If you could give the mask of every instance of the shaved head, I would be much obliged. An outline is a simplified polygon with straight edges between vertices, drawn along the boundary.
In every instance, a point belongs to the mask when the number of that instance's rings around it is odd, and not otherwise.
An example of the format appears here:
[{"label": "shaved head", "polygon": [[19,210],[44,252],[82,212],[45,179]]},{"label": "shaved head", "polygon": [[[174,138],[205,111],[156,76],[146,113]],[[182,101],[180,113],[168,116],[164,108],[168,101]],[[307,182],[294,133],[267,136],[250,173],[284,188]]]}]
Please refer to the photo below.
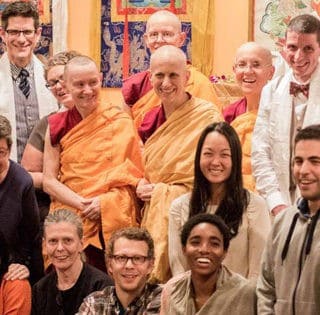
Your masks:
[{"label": "shaved head", "polygon": [[173,63],[173,62],[181,67],[181,70],[186,70],[187,66],[187,61],[185,53],[179,48],[176,47],[171,45],[166,45],[164,46],[160,47],[151,55],[150,64],[150,68],[152,73],[154,64],[160,60],[163,62]]},{"label": "shaved head", "polygon": [[181,32],[182,28],[181,27],[181,22],[177,16],[173,13],[169,11],[165,10],[160,10],[151,15],[147,21],[146,28],[146,32],[148,32],[150,28],[150,27],[153,23],[157,23],[162,22],[166,25],[172,26],[176,32]]},{"label": "shaved head", "polygon": [[248,52],[248,51],[252,52],[253,51],[260,55],[260,57],[264,60],[266,64],[272,64],[272,55],[269,49],[255,42],[247,42],[239,47],[236,52],[235,59],[235,63],[238,61],[239,57]]},{"label": "shaved head", "polygon": [[181,23],[179,19],[176,15],[169,11],[161,10],[156,12],[150,16],[147,22],[146,29],[144,36],[144,40],[147,46],[152,53],[157,49],[162,46],[167,45],[172,45],[177,47],[181,47],[184,42],[186,37],[186,33],[182,31]]},{"label": "shaved head", "polygon": [[91,65],[89,66],[94,66],[97,70],[99,72],[98,68],[94,60],[91,58],[87,56],[76,56],[71,59],[68,62],[65,67],[64,73],[65,77],[66,77],[70,70],[73,66],[86,66]]}]

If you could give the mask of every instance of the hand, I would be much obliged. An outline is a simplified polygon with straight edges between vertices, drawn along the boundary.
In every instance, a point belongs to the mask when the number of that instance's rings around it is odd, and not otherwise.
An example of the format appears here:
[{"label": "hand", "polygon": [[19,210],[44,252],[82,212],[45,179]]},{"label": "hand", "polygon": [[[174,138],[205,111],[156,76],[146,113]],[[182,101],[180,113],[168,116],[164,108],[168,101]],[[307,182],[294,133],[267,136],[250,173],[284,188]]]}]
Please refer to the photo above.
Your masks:
[{"label": "hand", "polygon": [[279,205],[275,207],[271,210],[272,215],[275,216],[281,212],[283,210],[289,206],[283,204],[281,205]]},{"label": "hand", "polygon": [[21,264],[16,264],[14,263],[9,265],[7,273],[3,277],[7,280],[18,280],[16,279],[22,280],[28,278],[30,274],[29,270],[26,266]]},{"label": "hand", "polygon": [[139,199],[140,199],[144,201],[150,201],[152,195],[153,189],[154,191],[155,184],[151,184],[149,181],[144,178],[139,181],[136,189],[136,193]]},{"label": "hand", "polygon": [[82,203],[83,207],[82,213],[82,217],[95,221],[99,220],[100,219],[101,211],[100,199],[99,196],[96,197],[88,199],[83,199],[81,203]]}]

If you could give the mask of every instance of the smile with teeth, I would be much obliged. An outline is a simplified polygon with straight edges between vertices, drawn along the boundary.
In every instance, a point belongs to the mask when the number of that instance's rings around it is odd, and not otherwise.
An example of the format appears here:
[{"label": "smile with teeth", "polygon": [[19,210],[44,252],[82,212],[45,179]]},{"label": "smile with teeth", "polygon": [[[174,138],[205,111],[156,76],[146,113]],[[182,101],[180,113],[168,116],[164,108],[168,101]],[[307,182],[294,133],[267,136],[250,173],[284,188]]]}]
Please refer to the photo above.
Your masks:
[{"label": "smile with teeth", "polygon": [[131,274],[127,275],[123,275],[123,277],[128,279],[132,279],[136,278],[136,275],[132,275]]},{"label": "smile with teeth", "polygon": [[197,258],[197,262],[203,264],[207,264],[211,262],[210,259],[209,259],[205,257],[199,257],[201,258]]},{"label": "smile with teeth", "polygon": [[243,82],[248,83],[254,83],[257,81],[254,79],[243,79]]}]

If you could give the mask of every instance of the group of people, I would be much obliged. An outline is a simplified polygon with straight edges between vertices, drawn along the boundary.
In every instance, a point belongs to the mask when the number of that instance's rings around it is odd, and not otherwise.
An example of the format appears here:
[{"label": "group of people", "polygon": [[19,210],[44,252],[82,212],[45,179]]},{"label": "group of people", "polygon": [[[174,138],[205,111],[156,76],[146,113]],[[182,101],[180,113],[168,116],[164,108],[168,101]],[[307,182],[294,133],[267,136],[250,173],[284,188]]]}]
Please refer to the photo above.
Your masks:
[{"label": "group of people", "polygon": [[50,58],[44,67],[32,53],[41,33],[38,13],[32,2],[16,1],[7,5],[2,14],[0,33],[7,51],[0,60],[0,313],[5,314],[188,314],[319,314],[320,304],[317,298],[320,286],[315,273],[320,266],[317,249],[319,245],[320,171],[320,134],[319,93],[320,20],[310,15],[301,15],[293,18],[288,25],[283,52],[283,56],[291,69],[282,75],[272,78],[275,72],[271,51],[255,42],[245,43],[237,50],[233,68],[236,80],[244,94],[242,99],[221,109],[210,80],[189,64],[181,48],[185,38],[178,16],[163,9],[151,15],[147,22],[144,40],[151,53],[149,70],[131,76],[122,83],[123,102],[107,103],[101,95],[101,73],[92,58],[73,51],[60,52]]}]

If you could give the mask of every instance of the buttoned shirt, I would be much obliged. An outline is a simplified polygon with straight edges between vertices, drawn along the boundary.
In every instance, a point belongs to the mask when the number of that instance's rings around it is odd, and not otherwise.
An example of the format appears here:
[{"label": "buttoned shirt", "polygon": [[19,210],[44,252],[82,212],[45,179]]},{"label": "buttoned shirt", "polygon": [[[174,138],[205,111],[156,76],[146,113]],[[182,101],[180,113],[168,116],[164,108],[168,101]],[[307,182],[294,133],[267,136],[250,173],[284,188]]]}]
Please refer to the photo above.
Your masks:
[{"label": "buttoned shirt", "polygon": [[159,314],[160,312],[162,286],[156,285],[146,284],[142,294],[131,302],[125,310],[119,300],[116,294],[115,286],[110,287],[106,287],[104,290],[91,293],[88,297],[85,298],[79,309],[78,315],[91,315],[95,314],[104,315],[138,315]]}]

